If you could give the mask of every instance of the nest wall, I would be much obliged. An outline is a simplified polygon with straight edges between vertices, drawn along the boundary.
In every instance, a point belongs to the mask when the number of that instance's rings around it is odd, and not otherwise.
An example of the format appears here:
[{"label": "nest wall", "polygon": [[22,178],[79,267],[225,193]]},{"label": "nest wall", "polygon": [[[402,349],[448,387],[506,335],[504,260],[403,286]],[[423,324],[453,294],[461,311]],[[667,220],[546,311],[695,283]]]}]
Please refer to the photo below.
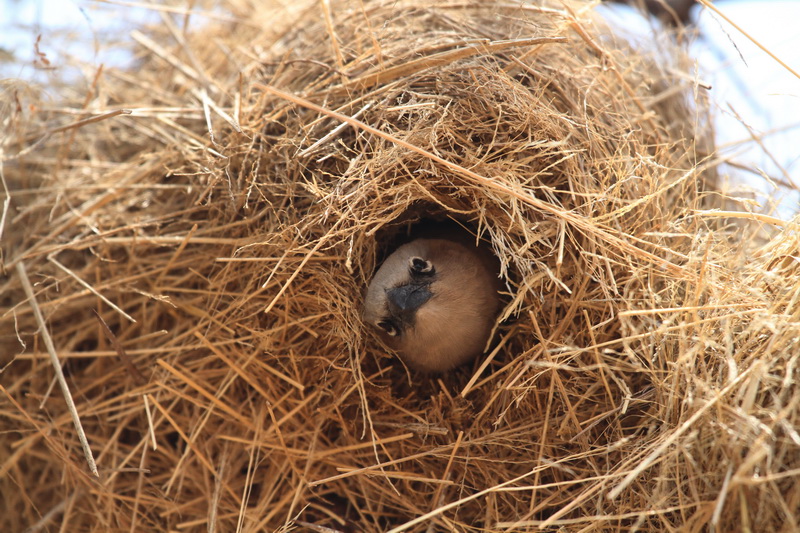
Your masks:
[{"label": "nest wall", "polygon": [[[631,50],[592,16],[590,2],[517,4],[413,1],[318,3],[287,9],[224,4],[222,21],[177,25],[171,15],[148,33],[135,69],[96,73],[83,99],[69,108],[31,110],[37,96],[10,89],[6,121],[4,180],[8,187],[3,252],[1,496],[0,528],[81,531],[243,530],[391,531],[704,531],[790,531],[800,527],[798,341],[797,225],[772,232],[731,212],[717,187],[707,105],[686,58],[668,45],[658,53]],[[468,367],[438,376],[408,371],[360,321],[363,291],[392,242],[429,218],[457,221],[490,245],[501,263],[506,302],[490,352]],[[100,473],[91,475],[47,353],[34,308],[42,311]],[[35,299],[27,298],[15,268],[22,263],[34,285]]]}]

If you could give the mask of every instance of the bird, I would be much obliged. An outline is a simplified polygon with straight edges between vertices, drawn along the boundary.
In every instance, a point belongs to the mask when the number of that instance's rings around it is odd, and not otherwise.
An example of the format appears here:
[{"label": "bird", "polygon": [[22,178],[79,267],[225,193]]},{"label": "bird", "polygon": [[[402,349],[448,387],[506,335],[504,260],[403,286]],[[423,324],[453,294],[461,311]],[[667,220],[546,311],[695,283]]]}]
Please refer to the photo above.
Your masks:
[{"label": "bird", "polygon": [[396,351],[409,366],[421,371],[431,373],[445,372],[472,360],[483,352],[491,333],[500,304],[499,290],[500,286],[496,257],[482,247],[476,247],[464,239],[418,238],[399,247],[387,257],[370,282],[365,297],[363,317],[365,322],[373,326],[387,345]]}]

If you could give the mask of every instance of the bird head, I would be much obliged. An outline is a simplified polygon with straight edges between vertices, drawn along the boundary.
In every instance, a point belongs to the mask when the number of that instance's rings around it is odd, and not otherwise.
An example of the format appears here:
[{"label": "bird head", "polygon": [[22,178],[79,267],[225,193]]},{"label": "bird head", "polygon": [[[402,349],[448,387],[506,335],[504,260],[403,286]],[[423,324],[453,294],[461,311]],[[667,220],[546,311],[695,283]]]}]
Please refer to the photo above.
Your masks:
[{"label": "bird head", "polygon": [[492,273],[476,248],[446,239],[418,239],[400,247],[387,258],[376,273],[367,290],[364,309],[364,320],[375,327],[385,342],[399,353],[407,363],[419,369],[435,372],[447,370],[467,361],[482,352],[488,339],[498,306],[497,277]]}]

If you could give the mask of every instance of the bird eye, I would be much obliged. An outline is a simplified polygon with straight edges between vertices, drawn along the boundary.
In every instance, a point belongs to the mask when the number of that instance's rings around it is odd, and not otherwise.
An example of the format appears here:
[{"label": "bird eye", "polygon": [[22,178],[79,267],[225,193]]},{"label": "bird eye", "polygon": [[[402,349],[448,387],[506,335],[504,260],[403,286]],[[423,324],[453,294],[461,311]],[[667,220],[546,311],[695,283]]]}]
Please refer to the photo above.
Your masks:
[{"label": "bird eye", "polygon": [[396,326],[390,321],[386,320],[381,321],[376,324],[389,335],[393,337],[398,335],[399,332]]},{"label": "bird eye", "polygon": [[429,261],[423,259],[419,257],[414,257],[410,259],[409,267],[412,273],[419,274],[433,274],[435,270],[433,264]]}]

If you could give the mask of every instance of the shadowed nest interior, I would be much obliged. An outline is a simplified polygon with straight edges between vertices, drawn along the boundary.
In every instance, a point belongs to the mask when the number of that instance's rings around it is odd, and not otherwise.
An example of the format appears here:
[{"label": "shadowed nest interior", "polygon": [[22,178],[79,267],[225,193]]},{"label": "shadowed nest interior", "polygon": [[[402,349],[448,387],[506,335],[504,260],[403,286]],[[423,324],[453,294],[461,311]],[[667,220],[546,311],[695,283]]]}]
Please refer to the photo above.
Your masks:
[{"label": "shadowed nest interior", "polygon": [[[212,19],[164,11],[163,23],[135,33],[139,46],[136,68],[97,72],[82,97],[47,107],[18,83],[4,88],[4,178],[0,444],[0,488],[7,513],[0,513],[2,531],[195,531],[539,531],[793,530],[800,527],[800,434],[798,248],[796,224],[767,233],[758,215],[723,210],[703,93],[687,61],[660,36],[664,51],[633,51],[594,18],[587,2],[498,3],[353,0],[288,8],[227,3],[207,7]],[[439,376],[409,372],[359,319],[364,289],[381,260],[402,236],[429,219],[455,221],[489,244],[501,262],[506,304],[489,352],[470,366]],[[51,337],[100,476],[92,476],[44,341],[45,330]],[[24,292],[20,263],[32,283],[33,300]]]}]

